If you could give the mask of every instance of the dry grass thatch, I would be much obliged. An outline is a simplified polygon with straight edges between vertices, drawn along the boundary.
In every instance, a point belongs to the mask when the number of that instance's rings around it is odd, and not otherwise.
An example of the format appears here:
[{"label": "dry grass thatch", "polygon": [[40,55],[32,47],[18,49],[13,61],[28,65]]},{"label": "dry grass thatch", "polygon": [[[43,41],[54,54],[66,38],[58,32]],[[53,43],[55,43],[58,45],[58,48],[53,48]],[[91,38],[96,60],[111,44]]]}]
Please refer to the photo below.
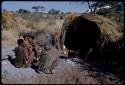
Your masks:
[{"label": "dry grass thatch", "polygon": [[123,34],[117,30],[119,29],[119,28],[117,24],[109,19],[100,15],[94,14],[81,14],[83,15],[76,13],[71,13],[73,14],[69,14],[66,18],[64,22],[66,26],[67,24],[67,26],[71,24],[71,23],[75,23],[74,22],[77,18],[78,16],[82,16],[81,17],[89,20],[94,22],[99,26],[102,36],[106,42],[110,41],[111,42],[115,42],[122,38],[123,36]]}]

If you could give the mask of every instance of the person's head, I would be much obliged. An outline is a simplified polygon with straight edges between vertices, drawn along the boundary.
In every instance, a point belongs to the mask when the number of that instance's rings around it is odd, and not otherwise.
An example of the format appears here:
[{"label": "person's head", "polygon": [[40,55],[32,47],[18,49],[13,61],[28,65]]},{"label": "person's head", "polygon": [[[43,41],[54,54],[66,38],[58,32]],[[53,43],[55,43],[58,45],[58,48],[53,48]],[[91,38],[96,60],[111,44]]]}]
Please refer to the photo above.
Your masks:
[{"label": "person's head", "polygon": [[32,42],[34,39],[31,35],[30,37],[29,35],[28,42]]},{"label": "person's head", "polygon": [[29,42],[31,42],[35,39],[34,38],[32,35],[25,35],[23,36],[24,40],[25,40]]},{"label": "person's head", "polygon": [[23,39],[19,39],[18,38],[17,43],[19,46],[22,45],[23,41],[24,43]]},{"label": "person's head", "polygon": [[44,46],[44,48],[46,51],[51,49],[51,45],[48,43],[47,42]]}]

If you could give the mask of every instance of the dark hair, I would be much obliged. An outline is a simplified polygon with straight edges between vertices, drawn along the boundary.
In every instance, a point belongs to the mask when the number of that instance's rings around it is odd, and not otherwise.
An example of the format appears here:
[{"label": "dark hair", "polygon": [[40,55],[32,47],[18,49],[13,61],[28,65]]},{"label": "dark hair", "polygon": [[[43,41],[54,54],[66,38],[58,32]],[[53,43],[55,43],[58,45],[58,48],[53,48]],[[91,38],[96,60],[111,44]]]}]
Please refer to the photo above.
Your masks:
[{"label": "dark hair", "polygon": [[17,42],[18,45],[20,45],[25,41],[22,39],[18,39]]},{"label": "dark hair", "polygon": [[31,37],[34,41],[34,36],[27,34],[23,35],[23,38],[27,37]]}]

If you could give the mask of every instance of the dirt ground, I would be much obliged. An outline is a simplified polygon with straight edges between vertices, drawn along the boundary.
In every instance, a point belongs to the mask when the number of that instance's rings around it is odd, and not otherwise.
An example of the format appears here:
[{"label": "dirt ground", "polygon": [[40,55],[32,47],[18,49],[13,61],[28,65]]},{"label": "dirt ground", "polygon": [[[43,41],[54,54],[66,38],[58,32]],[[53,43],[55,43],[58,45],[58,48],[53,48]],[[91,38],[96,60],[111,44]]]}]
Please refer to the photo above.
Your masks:
[{"label": "dirt ground", "polygon": [[[76,58],[69,58],[65,59],[63,58],[59,58],[57,62],[58,65],[56,66],[54,70],[54,74],[43,74],[45,73],[40,74],[36,72],[35,71],[35,70],[29,67],[30,68],[15,68],[8,60],[8,55],[11,56],[13,57],[11,58],[15,58],[15,55],[13,51],[12,50],[16,47],[14,46],[10,46],[8,47],[2,47],[2,57],[1,55],[2,62],[1,60],[2,68],[2,83],[7,84],[123,84],[124,82],[124,81],[117,77],[113,74],[107,72],[103,72],[98,69],[92,67],[91,68],[89,63],[86,63]],[[89,70],[93,68],[95,70]]]}]

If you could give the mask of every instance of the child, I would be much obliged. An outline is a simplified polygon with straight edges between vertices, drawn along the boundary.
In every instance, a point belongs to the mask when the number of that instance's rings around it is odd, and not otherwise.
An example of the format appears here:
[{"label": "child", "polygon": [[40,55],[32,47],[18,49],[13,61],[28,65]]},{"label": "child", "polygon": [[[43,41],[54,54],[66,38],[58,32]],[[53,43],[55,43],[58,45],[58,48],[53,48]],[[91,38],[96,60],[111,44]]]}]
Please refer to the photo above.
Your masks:
[{"label": "child", "polygon": [[25,67],[26,66],[25,63],[26,65],[26,60],[28,60],[28,52],[24,45],[24,40],[22,39],[18,39],[17,41],[18,47],[15,48],[15,52],[16,58],[14,59],[14,63],[15,67],[21,68],[19,67]]}]

